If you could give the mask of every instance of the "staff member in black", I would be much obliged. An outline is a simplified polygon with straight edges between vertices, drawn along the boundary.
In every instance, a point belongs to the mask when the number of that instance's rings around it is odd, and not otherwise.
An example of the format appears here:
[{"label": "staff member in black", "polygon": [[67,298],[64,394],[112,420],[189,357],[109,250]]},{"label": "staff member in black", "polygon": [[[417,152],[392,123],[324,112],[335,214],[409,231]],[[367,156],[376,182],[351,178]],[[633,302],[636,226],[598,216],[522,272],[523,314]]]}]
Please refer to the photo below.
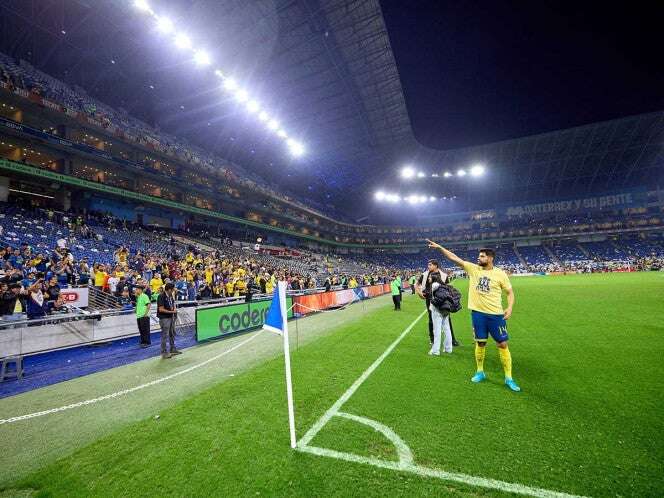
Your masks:
[{"label": "staff member in black", "polygon": [[[434,340],[432,315],[430,309],[430,301],[432,293],[431,284],[435,281],[442,283],[449,283],[449,275],[441,270],[440,270],[438,260],[433,259],[428,261],[427,269],[419,278],[415,286],[415,290],[418,295],[426,301],[426,307],[428,315],[428,325],[430,344],[433,345]],[[449,317],[449,324],[452,337],[452,343],[454,347],[460,346],[454,334],[451,317]]]},{"label": "staff member in black", "polygon": [[[161,354],[162,358],[166,359],[182,353],[175,348],[175,326],[177,314],[175,291],[175,285],[171,282],[167,282],[164,287],[164,292],[159,294],[157,302],[157,314],[161,329]],[[170,353],[167,352],[166,345],[167,338],[168,338],[170,349]]]}]

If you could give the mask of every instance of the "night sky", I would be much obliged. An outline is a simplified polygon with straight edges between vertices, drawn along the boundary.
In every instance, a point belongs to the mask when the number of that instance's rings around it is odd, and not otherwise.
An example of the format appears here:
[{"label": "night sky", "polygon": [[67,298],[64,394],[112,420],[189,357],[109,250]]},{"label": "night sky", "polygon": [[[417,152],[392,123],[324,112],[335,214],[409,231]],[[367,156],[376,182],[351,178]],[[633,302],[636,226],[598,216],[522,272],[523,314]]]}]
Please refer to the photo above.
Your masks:
[{"label": "night sky", "polygon": [[664,109],[664,61],[661,31],[664,21],[664,2],[596,3],[592,2],[512,1],[422,1],[382,0],[381,4],[415,135],[420,142],[430,147],[448,149],[518,137],[646,112]]}]

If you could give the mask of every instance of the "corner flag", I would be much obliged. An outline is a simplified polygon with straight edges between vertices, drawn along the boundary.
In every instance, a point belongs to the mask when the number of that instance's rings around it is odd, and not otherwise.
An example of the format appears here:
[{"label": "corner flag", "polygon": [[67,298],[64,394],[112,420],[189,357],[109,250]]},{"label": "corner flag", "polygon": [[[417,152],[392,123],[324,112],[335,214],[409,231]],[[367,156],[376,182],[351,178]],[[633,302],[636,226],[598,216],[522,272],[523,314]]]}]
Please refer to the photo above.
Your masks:
[{"label": "corner flag", "polygon": [[283,337],[287,397],[290,438],[290,444],[292,448],[296,448],[296,439],[294,419],[294,412],[290,361],[290,355],[288,337],[287,309],[286,308],[286,289],[287,283],[279,280],[277,288],[273,295],[273,299],[264,323],[263,329],[277,333]]}]

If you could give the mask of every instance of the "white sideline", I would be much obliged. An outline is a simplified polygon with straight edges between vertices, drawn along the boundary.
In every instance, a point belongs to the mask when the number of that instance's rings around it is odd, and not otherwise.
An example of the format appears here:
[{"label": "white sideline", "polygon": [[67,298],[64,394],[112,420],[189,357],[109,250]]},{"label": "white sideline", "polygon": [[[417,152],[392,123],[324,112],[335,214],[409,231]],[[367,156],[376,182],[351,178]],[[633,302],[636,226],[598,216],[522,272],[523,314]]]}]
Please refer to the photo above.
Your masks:
[{"label": "white sideline", "polygon": [[[583,498],[576,495],[550,490],[458,473],[447,472],[442,470],[421,466],[414,463],[412,452],[406,443],[390,428],[374,420],[340,411],[341,408],[412,329],[425,314],[426,310],[418,316],[380,356],[360,376],[305,434],[297,444],[296,450],[316,455],[398,471],[408,472],[424,477],[431,477],[443,480],[459,482],[464,484],[542,498]],[[392,461],[358,455],[309,445],[312,440],[334,416],[340,417],[355,421],[369,426],[381,433],[394,444],[400,461]]]},{"label": "white sideline", "polygon": [[150,382],[95,398],[82,401],[75,403],[46,410],[0,420],[0,425],[13,423],[64,411],[82,406],[85,406],[131,393],[166,381],[187,373],[204,366],[232,352],[256,338],[263,331],[259,330],[249,338],[222,352],[202,362],[175,373],[156,379]]}]

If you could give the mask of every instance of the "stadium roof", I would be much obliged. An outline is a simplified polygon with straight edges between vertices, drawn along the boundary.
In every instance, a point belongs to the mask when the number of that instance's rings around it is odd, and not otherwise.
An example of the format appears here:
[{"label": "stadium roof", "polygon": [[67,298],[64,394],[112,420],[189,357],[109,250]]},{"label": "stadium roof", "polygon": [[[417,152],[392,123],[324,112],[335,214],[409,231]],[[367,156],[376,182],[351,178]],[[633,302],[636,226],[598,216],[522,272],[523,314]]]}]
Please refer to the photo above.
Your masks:
[{"label": "stadium roof", "polygon": [[[402,161],[415,161],[433,172],[480,160],[488,163],[492,177],[492,197],[484,197],[485,202],[527,196],[550,196],[565,192],[625,187],[662,180],[664,124],[662,112],[475,147],[441,152],[421,146],[414,137],[384,19],[378,0],[286,0],[247,2],[239,0],[151,1],[156,11],[165,10],[178,27],[186,26],[191,38],[202,43],[227,71],[253,91],[308,148],[305,157],[294,159],[241,108],[218,91],[219,82],[183,59],[166,39],[158,37],[128,0],[110,0],[106,2],[47,0],[7,0],[0,6],[3,21],[2,50],[68,82],[78,84],[100,99],[175,134],[183,135],[279,185],[322,202],[332,203],[358,215],[369,213],[371,202],[367,199],[380,182],[396,182],[396,172]],[[453,187],[429,184],[431,188],[459,195],[487,189],[479,184]]]}]

